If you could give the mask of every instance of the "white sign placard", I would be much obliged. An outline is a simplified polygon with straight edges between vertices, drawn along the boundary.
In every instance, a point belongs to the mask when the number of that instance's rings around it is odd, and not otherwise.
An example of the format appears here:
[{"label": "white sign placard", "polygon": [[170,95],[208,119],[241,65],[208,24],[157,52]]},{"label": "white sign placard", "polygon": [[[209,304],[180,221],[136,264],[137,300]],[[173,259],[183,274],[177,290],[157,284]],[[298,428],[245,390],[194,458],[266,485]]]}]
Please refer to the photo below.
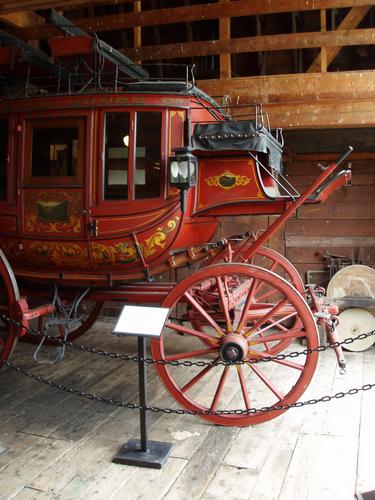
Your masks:
[{"label": "white sign placard", "polygon": [[154,337],[160,337],[169,313],[169,308],[136,306],[125,305],[114,328],[113,333],[119,335],[128,335]]}]

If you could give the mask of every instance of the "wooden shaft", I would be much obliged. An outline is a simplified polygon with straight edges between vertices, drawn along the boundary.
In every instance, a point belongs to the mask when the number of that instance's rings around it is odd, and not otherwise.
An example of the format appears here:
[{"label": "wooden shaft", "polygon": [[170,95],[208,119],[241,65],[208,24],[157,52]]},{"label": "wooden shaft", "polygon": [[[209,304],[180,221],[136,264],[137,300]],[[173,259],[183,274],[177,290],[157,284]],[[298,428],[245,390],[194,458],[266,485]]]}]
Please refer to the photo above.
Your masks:
[{"label": "wooden shaft", "polygon": [[242,254],[244,260],[250,259],[256,252],[273,234],[279,230],[282,225],[291,217],[306,200],[322,185],[345,158],[350,154],[353,148],[349,146],[347,150],[337,161],[332,163],[325,169],[296,201],[291,204],[283,214],[279,216],[273,224],[263,233],[260,236],[247,251]]}]

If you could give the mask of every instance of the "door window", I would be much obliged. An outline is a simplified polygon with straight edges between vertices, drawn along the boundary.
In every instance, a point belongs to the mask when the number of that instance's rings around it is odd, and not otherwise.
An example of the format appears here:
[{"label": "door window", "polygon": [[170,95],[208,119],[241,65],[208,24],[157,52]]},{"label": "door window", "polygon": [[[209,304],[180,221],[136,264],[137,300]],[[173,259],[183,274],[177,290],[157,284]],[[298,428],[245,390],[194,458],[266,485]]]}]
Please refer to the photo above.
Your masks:
[{"label": "door window", "polygon": [[32,177],[76,176],[77,172],[78,131],[78,127],[62,128],[38,128],[33,128],[32,157],[32,162],[31,173]]},{"label": "door window", "polygon": [[135,199],[154,198],[160,196],[161,160],[161,113],[157,112],[137,112],[137,128],[135,167],[134,171]]},{"label": "door window", "polygon": [[72,184],[82,180],[83,175],[84,149],[84,119],[80,118],[54,118],[52,119],[43,119],[31,120],[26,122],[26,155],[31,158],[28,174],[28,183],[35,184],[41,182],[49,184]]},{"label": "door window", "polygon": [[129,122],[130,124],[129,113],[112,113],[106,113],[105,126],[105,171],[104,194],[104,199],[115,200],[126,200],[128,197],[128,171],[129,157],[130,135]]},{"label": "door window", "polygon": [[161,190],[161,142],[162,114],[158,112],[107,112],[105,116],[105,140],[104,155],[105,159],[104,176],[104,200],[126,200],[159,198]]}]

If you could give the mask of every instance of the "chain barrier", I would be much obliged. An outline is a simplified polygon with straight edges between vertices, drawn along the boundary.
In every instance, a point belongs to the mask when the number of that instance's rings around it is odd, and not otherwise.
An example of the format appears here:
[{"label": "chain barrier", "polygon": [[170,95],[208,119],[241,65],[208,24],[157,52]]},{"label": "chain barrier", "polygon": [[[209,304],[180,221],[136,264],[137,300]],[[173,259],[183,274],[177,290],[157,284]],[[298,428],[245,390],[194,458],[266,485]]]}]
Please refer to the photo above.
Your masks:
[{"label": "chain barrier", "polygon": [[[310,399],[306,401],[258,408],[213,411],[209,410],[193,410],[150,407],[120,400],[115,400],[74,389],[37,375],[26,369],[17,366],[6,360],[1,362],[18,373],[26,376],[31,379],[64,392],[113,406],[148,411],[155,413],[175,414],[180,415],[185,414],[198,416],[203,415],[246,415],[276,411],[281,411],[329,401],[373,389],[375,384],[366,384],[359,388],[354,388],[331,395]],[[129,361],[144,362],[148,364],[158,364],[178,366],[199,367],[265,362],[283,360],[287,358],[293,358],[315,352],[320,352],[343,345],[347,345],[359,340],[375,335],[375,330],[353,337],[347,338],[340,342],[336,342],[325,345],[321,345],[314,349],[309,348],[302,351],[295,351],[288,354],[279,354],[275,356],[269,356],[262,358],[245,360],[233,363],[215,360],[211,362],[199,361],[195,362],[187,361],[181,362],[177,361],[155,360],[151,358],[145,358],[101,350],[95,348],[77,344],[26,327],[12,318],[0,313],[0,318],[7,323],[11,322],[16,326],[25,330],[32,335],[46,338],[74,348],[80,350],[112,358]]]},{"label": "chain barrier", "polygon": [[62,384],[58,384],[50,380],[34,374],[28,370],[16,366],[9,362],[4,360],[4,364],[19,373],[39,382],[64,392],[113,406],[149,411],[155,413],[174,414],[181,415],[186,414],[195,416],[204,415],[247,415],[261,413],[266,413],[272,411],[279,411],[311,405],[317,404],[321,402],[328,402],[334,399],[340,399],[349,395],[353,395],[373,389],[375,384],[366,384],[359,388],[352,388],[345,392],[341,391],[333,395],[329,395],[318,398],[313,398],[306,401],[286,404],[281,405],[267,406],[260,408],[252,408],[244,410],[240,409],[230,410],[219,410],[215,411],[207,410],[190,410],[184,409],[162,408],[151,406],[145,406],[120,400],[115,400],[101,396],[99,396],[68,387]]},{"label": "chain barrier", "polygon": [[67,340],[53,336],[47,334],[31,328],[26,327],[21,323],[0,312],[0,319],[8,323],[11,322],[19,328],[24,330],[33,336],[43,337],[47,340],[51,340],[60,344],[82,351],[124,361],[143,362],[147,364],[154,364],[189,367],[196,366],[200,367],[213,366],[224,366],[241,365],[249,363],[254,364],[263,362],[280,361],[290,358],[296,358],[303,355],[307,355],[316,352],[323,352],[329,349],[351,344],[358,340],[362,340],[371,336],[375,336],[375,330],[361,334],[355,337],[349,337],[341,341],[332,342],[325,345],[320,345],[316,348],[307,348],[301,351],[294,351],[287,354],[278,354],[274,356],[263,356],[260,358],[251,358],[234,362],[230,362],[219,360],[214,360],[209,362],[201,361],[181,361],[155,360],[152,358],[144,358],[134,355],[122,354],[115,352],[107,351],[88,346],[77,344]]}]

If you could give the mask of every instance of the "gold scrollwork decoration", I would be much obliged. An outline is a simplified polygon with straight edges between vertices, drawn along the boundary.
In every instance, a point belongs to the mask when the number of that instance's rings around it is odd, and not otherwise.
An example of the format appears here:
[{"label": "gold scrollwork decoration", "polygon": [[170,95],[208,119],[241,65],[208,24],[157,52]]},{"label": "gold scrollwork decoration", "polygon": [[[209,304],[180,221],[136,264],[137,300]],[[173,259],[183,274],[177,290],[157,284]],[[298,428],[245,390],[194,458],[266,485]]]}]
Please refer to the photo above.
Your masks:
[{"label": "gold scrollwork decoration", "polygon": [[182,111],[178,111],[172,110],[170,113],[171,118],[175,118],[173,117],[177,116],[181,119],[183,120],[184,118],[184,112]]},{"label": "gold scrollwork decoration", "polygon": [[245,175],[236,174],[228,170],[227,170],[220,174],[221,175],[213,176],[204,179],[208,186],[213,187],[219,187],[225,190],[229,190],[236,187],[248,185],[251,180],[251,178]]},{"label": "gold scrollwork decoration", "polygon": [[90,267],[87,249],[76,244],[70,243],[40,241],[32,243],[26,247],[26,252],[29,262],[36,267],[47,266],[53,265],[60,268],[78,269],[87,269]]},{"label": "gold scrollwork decoration", "polygon": [[137,260],[137,252],[134,244],[130,243],[124,243],[120,242],[113,246],[110,246],[98,243],[94,243],[92,247],[94,259],[99,264],[107,264],[112,265],[116,263],[121,264],[127,264],[133,262]]},{"label": "gold scrollwork decoration", "polygon": [[71,233],[78,234],[82,231],[80,216],[82,210],[80,197],[79,193],[69,193],[65,191],[43,191],[39,192],[29,192],[26,200],[25,209],[25,228],[27,232],[39,233],[43,232],[48,233]]},{"label": "gold scrollwork decoration", "polygon": [[145,258],[149,257],[155,253],[157,249],[157,247],[164,248],[166,244],[168,234],[172,232],[176,229],[178,221],[179,221],[179,217],[175,216],[174,219],[169,220],[166,228],[158,228],[156,232],[149,238],[145,239],[144,243],[142,246],[143,253]]},{"label": "gold scrollwork decoration", "polygon": [[[128,264],[140,260],[134,243],[130,242],[120,242],[112,246],[106,245],[96,242],[92,244],[92,249],[95,262],[102,265]],[[168,234],[172,232],[176,229],[179,219],[177,216],[167,222],[166,227],[160,227],[150,237],[145,239],[140,245],[143,256],[147,258],[151,256],[156,252],[158,248],[164,249],[167,242]]]}]

